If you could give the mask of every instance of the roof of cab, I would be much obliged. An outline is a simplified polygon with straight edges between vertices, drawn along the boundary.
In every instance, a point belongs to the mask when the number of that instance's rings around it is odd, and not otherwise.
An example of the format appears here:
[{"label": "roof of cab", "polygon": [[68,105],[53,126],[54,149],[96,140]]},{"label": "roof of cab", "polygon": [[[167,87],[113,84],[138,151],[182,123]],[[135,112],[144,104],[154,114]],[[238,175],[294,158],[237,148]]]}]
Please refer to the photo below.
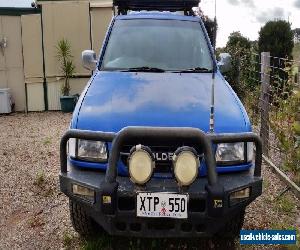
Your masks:
[{"label": "roof of cab", "polygon": [[199,20],[200,18],[196,16],[189,16],[177,13],[171,12],[143,11],[139,12],[132,12],[126,15],[119,15],[115,17],[115,19],[120,20],[140,19],[169,19],[177,20],[190,21],[199,22]]}]

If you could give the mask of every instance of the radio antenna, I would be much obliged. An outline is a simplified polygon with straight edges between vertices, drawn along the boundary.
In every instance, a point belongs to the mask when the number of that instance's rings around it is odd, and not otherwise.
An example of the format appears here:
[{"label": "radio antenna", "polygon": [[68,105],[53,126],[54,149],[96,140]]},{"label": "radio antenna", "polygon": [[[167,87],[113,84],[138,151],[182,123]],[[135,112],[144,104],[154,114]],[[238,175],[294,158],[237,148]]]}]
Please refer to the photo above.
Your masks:
[{"label": "radio antenna", "polygon": [[217,70],[216,57],[215,59],[216,49],[216,43],[217,25],[217,0],[215,0],[215,14],[214,21],[213,40],[213,51],[214,55],[212,77],[212,83],[211,98],[210,117],[210,129],[209,127],[210,133],[214,133],[215,121],[215,75]]}]

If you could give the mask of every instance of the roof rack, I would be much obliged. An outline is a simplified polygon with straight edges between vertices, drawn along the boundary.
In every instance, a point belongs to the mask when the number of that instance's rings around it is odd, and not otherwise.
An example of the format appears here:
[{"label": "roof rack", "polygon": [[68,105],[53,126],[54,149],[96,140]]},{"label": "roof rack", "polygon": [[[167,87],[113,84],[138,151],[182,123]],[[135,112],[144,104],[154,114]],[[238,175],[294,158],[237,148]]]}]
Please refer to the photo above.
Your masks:
[{"label": "roof rack", "polygon": [[124,14],[126,15],[128,10],[139,11],[143,10],[150,11],[169,11],[173,12],[178,11],[183,11],[187,14],[191,14],[193,13],[192,8],[198,6],[201,0],[113,0],[113,6],[118,8],[118,14]]}]

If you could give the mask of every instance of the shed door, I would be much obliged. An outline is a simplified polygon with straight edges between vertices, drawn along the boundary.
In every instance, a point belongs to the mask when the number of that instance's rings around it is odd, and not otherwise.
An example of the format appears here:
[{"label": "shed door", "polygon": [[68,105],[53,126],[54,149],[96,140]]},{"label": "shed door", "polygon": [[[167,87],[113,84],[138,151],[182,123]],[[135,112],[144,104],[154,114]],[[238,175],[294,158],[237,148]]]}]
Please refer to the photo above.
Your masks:
[{"label": "shed door", "polygon": [[110,7],[100,7],[94,8],[96,7],[92,8],[91,9],[91,27],[92,45],[92,49],[98,54],[100,51],[101,47],[107,31],[107,29],[112,18],[112,8]]},{"label": "shed door", "polygon": [[28,111],[41,111],[45,110],[44,95],[44,89],[43,84],[44,80],[43,65],[42,36],[41,21],[41,14],[32,14],[30,15],[25,15],[21,16],[22,30],[23,58],[24,58],[24,69],[25,83],[27,91],[27,101]]},{"label": "shed door", "polygon": [[[0,65],[0,88],[10,88],[13,97],[15,101],[15,107],[16,111],[24,111],[26,106],[25,101],[26,100],[25,95],[24,74],[23,67],[22,49],[21,28],[21,16],[0,16],[0,45]],[[4,45],[4,41],[6,41],[6,46]]]}]

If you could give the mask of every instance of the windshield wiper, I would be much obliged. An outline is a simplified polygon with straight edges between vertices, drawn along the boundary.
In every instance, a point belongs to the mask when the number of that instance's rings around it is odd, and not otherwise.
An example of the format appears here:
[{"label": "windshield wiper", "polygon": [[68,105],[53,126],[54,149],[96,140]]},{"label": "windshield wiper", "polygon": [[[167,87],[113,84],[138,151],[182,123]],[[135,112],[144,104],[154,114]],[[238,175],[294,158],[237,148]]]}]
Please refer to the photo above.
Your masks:
[{"label": "windshield wiper", "polygon": [[209,73],[213,71],[207,68],[201,67],[196,67],[194,68],[185,69],[176,71],[173,72],[180,73]]},{"label": "windshield wiper", "polygon": [[122,70],[120,71],[125,72],[154,72],[161,73],[165,72],[165,70],[160,68],[151,67],[145,66],[141,67],[135,67]]}]

